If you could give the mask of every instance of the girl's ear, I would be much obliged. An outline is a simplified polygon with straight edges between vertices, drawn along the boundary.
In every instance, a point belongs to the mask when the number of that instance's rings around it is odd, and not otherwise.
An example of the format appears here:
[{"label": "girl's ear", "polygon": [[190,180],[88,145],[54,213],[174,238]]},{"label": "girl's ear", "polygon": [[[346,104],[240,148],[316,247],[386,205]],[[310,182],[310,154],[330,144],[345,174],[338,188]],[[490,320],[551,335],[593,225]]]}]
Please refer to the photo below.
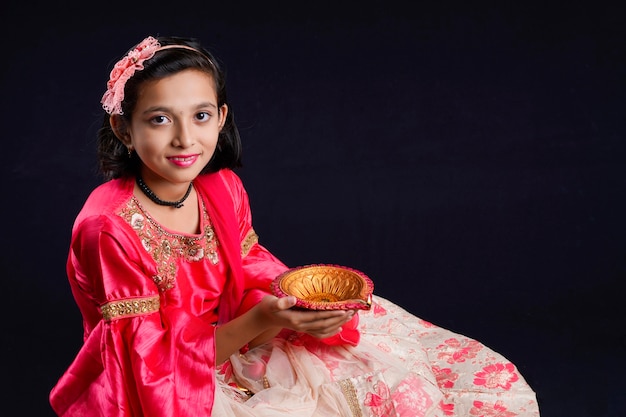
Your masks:
[{"label": "girl's ear", "polygon": [[226,119],[228,112],[228,106],[225,104],[224,104],[220,107],[219,116],[219,122],[218,122],[220,131],[222,129],[226,121]]},{"label": "girl's ear", "polygon": [[118,139],[127,147],[131,145],[131,141],[129,133],[128,133],[126,121],[119,115],[111,115],[109,121],[113,132]]}]

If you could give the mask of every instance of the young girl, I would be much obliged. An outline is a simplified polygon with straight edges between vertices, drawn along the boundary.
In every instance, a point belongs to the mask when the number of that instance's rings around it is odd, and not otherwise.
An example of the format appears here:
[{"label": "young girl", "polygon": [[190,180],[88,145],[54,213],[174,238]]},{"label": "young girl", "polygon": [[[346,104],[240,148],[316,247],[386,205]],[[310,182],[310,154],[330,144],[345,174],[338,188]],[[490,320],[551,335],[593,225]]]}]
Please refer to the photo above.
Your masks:
[{"label": "young girl", "polygon": [[194,39],[148,37],[129,51],[112,70],[102,102],[106,114],[97,138],[100,167],[107,181],[92,192],[74,223],[67,267],[71,288],[84,320],[84,345],[50,394],[51,405],[59,416],[432,416],[539,416],[535,395],[512,363],[478,342],[423,321],[386,300],[374,295],[371,309],[321,311],[294,309],[295,297],[274,297],[269,283],[288,268],[260,244],[252,226],[248,196],[234,169],[240,166],[241,142],[226,95],[224,76],[216,59]]}]

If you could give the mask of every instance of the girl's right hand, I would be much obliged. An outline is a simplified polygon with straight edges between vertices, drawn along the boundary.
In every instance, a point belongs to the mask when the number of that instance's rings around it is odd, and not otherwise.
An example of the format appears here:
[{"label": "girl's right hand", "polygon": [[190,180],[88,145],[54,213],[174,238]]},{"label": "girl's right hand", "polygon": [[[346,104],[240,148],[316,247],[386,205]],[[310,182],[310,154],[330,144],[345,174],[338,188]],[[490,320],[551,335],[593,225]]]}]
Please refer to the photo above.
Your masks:
[{"label": "girl's right hand", "polygon": [[331,337],[342,331],[341,326],[347,322],[354,316],[355,312],[339,310],[327,311],[320,311],[292,309],[296,302],[296,298],[291,296],[279,298],[268,294],[260,302],[245,313],[228,322],[217,327],[216,332],[216,363],[221,363],[244,346],[254,347],[272,338],[284,328],[308,334],[319,339]]},{"label": "girl's right hand", "polygon": [[341,326],[350,320],[356,313],[352,310],[328,310],[322,311],[298,309],[291,309],[296,303],[295,297],[289,296],[280,298],[269,295],[264,297],[257,307],[260,315],[265,324],[271,327],[287,328],[299,332],[305,333],[317,338],[325,338],[333,336],[341,331]]}]

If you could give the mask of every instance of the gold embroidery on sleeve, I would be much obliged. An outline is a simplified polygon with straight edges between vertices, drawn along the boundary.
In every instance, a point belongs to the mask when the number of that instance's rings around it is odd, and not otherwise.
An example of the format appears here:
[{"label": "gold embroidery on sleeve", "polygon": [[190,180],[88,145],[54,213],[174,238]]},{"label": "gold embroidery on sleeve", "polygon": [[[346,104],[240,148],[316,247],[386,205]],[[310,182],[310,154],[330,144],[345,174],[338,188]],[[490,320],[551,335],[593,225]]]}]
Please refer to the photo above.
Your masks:
[{"label": "gold embroidery on sleeve", "polygon": [[153,296],[152,297],[125,299],[104,304],[101,308],[102,316],[105,321],[109,321],[127,317],[150,314],[159,310],[160,303],[159,296]]},{"label": "gold embroidery on sleeve", "polygon": [[353,417],[362,417],[361,409],[360,409],[356,392],[356,390],[352,382],[348,379],[337,381],[345,398],[351,410]]},{"label": "gold embroidery on sleeve", "polygon": [[258,236],[252,228],[248,231],[248,232],[245,237],[241,243],[241,257],[244,258],[250,251],[252,247],[255,243],[258,243]]}]

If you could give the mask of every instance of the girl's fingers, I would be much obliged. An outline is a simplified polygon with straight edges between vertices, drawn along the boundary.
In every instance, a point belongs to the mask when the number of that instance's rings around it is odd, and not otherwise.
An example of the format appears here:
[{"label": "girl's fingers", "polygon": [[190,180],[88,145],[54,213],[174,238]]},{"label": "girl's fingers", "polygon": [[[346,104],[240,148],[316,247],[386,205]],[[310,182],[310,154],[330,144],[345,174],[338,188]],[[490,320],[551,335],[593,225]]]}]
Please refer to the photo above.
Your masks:
[{"label": "girl's fingers", "polygon": [[323,333],[334,332],[336,333],[336,329],[343,325],[352,318],[353,314],[343,312],[339,315],[333,315],[329,317],[320,317],[307,321],[300,322],[299,326],[299,330],[304,331],[308,333],[321,332]]},{"label": "girl's fingers", "polygon": [[309,310],[291,309],[296,303],[296,297],[290,296],[279,298],[268,296],[263,301],[269,319],[275,320],[276,325],[312,335],[312,336],[321,338],[331,336],[340,331],[341,326],[350,320],[354,316],[355,312],[351,310],[346,311],[340,310],[317,311]]},{"label": "girl's fingers", "polygon": [[278,299],[277,304],[278,309],[281,310],[286,310],[296,305],[296,298],[293,296],[286,296],[288,297],[283,297]]}]

